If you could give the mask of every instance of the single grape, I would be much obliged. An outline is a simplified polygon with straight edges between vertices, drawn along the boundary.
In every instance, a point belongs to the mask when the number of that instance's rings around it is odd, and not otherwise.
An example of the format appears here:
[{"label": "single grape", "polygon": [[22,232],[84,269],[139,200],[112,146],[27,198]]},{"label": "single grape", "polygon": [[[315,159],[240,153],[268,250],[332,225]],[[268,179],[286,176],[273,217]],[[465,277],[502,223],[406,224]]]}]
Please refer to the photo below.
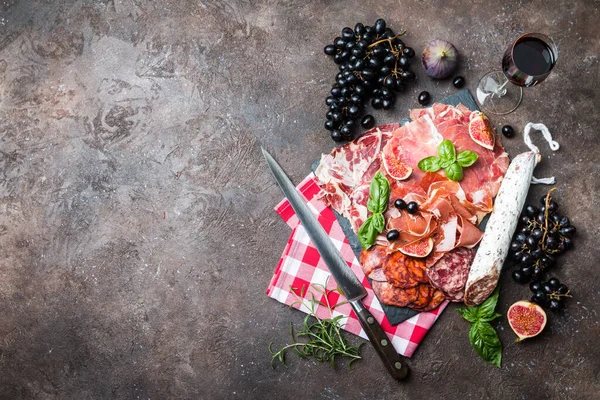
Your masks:
[{"label": "single grape", "polygon": [[536,280],[535,280],[531,282],[529,286],[530,290],[535,293],[536,292],[542,290],[542,284],[540,281]]},{"label": "single grape", "polygon": [[343,138],[341,133],[340,130],[335,129],[337,130],[331,130],[331,137],[334,141],[338,142],[342,140]]},{"label": "single grape", "polygon": [[568,286],[564,284],[560,284],[557,290],[557,293],[563,295],[567,294],[569,291]]},{"label": "single grape", "polygon": [[342,126],[340,130],[341,133],[344,138],[350,138],[352,135],[352,130],[351,125],[346,124]]},{"label": "single grape", "polygon": [[374,29],[376,34],[380,35],[384,33],[386,29],[386,21],[383,19],[379,19],[375,22]]},{"label": "single grape", "polygon": [[524,278],[528,279],[532,276],[534,269],[532,266],[522,266],[520,269],[520,271]]},{"label": "single grape", "polygon": [[386,237],[388,241],[393,241],[398,239],[399,237],[399,231],[394,229],[393,229],[389,231],[388,232],[386,236]]},{"label": "single grape", "polygon": [[532,301],[536,303],[541,305],[545,305],[547,301],[547,294],[542,291],[539,291],[535,292],[532,298]]},{"label": "single grape", "polygon": [[563,307],[563,306],[562,302],[557,299],[551,299],[548,303],[548,307],[553,311],[558,311],[562,309]]},{"label": "single grape", "polygon": [[554,290],[552,291],[556,291],[559,287],[561,283],[560,282],[557,278],[552,278],[548,280],[548,285]]},{"label": "single grape", "polygon": [[409,81],[413,81],[416,79],[416,75],[412,71],[408,70],[404,70],[401,75],[404,80]]},{"label": "single grape", "polygon": [[383,99],[382,102],[382,107],[384,110],[388,110],[392,108],[394,103],[393,100],[389,99]]},{"label": "single grape", "polygon": [[366,129],[369,129],[373,127],[375,123],[375,120],[373,116],[371,115],[366,115],[362,118],[361,122],[361,126]]},{"label": "single grape", "polygon": [[402,199],[396,199],[394,203],[394,205],[396,208],[401,210],[406,208],[407,206],[406,202]]},{"label": "single grape", "polygon": [[403,49],[403,53],[406,57],[411,58],[412,58],[415,56],[415,52],[413,48],[409,47],[404,47]]},{"label": "single grape", "polygon": [[423,91],[419,94],[418,99],[418,103],[424,106],[430,103],[431,97],[428,91]]},{"label": "single grape", "polygon": [[547,294],[550,294],[554,292],[554,291],[550,285],[546,282],[547,283],[543,283],[542,286],[543,291]]},{"label": "single grape", "polygon": [[371,101],[371,104],[374,109],[381,109],[383,106],[382,102],[382,98],[378,97],[374,97]]},{"label": "single grape", "polygon": [[512,126],[508,125],[506,125],[502,127],[501,131],[504,136],[508,138],[511,138],[515,136],[515,132]]},{"label": "single grape", "polygon": [[515,238],[516,241],[522,243],[524,243],[527,238],[527,236],[523,233],[519,233]]},{"label": "single grape", "polygon": [[511,251],[518,251],[521,247],[522,246],[521,243],[517,242],[518,241],[513,241],[510,246]]},{"label": "single grape", "polygon": [[560,233],[564,236],[569,236],[577,232],[575,226],[569,225],[571,226],[568,226],[561,228]]},{"label": "single grape", "polygon": [[335,122],[329,119],[325,122],[325,129],[330,131],[334,130],[337,125]]},{"label": "single grape", "polygon": [[413,201],[412,201],[407,204],[407,212],[410,214],[415,214],[418,210],[419,207],[417,203]]},{"label": "single grape", "polygon": [[525,213],[528,217],[533,218],[538,214],[539,211],[535,206],[528,204],[525,209]]},{"label": "single grape", "polygon": [[464,87],[464,86],[466,82],[464,77],[462,76],[456,76],[453,81],[453,86],[456,88],[460,89],[460,88]]},{"label": "single grape", "polygon": [[518,283],[525,283],[526,279],[525,277],[520,270],[516,270],[512,272],[512,279]]},{"label": "single grape", "polygon": [[543,233],[541,229],[537,228],[535,229],[533,229],[531,233],[531,236],[537,240],[541,239],[543,237]]},{"label": "single grape", "polygon": [[410,65],[410,60],[409,58],[405,56],[402,56],[398,58],[398,66],[402,68],[403,69],[407,69]]}]

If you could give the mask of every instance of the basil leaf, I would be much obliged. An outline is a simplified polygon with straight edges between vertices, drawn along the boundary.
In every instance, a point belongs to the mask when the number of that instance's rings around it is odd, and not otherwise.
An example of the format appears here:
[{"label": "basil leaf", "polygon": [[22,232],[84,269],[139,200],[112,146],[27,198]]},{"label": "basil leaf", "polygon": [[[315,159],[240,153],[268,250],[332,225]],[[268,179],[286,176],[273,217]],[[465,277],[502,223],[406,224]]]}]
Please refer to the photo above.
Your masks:
[{"label": "basil leaf", "polygon": [[371,198],[376,202],[378,206],[377,210],[371,212],[376,212],[383,213],[387,208],[389,197],[390,189],[390,185],[388,181],[380,171],[374,177],[370,187],[373,187],[373,182],[376,182],[377,194],[371,194]]},{"label": "basil leaf", "polygon": [[465,307],[461,308],[457,308],[457,312],[461,315],[463,319],[467,320],[468,322],[475,323],[478,319],[477,312],[477,308],[475,307]]},{"label": "basil leaf", "polygon": [[378,233],[382,232],[385,226],[385,221],[383,215],[380,213],[374,213],[372,216],[372,224],[374,228],[377,232]]},{"label": "basil leaf", "polygon": [[501,365],[501,359],[502,345],[496,332],[492,326],[487,322],[477,321],[471,327],[469,331],[469,340],[474,348],[480,356],[491,364],[500,367]]},{"label": "basil leaf", "polygon": [[373,213],[377,213],[379,207],[377,201],[376,202],[373,198],[369,197],[367,204],[367,209]]},{"label": "basil leaf", "polygon": [[477,153],[467,150],[460,153],[459,153],[456,160],[459,165],[463,167],[468,167],[472,165],[477,161],[478,157]]},{"label": "basil leaf", "polygon": [[421,171],[428,172],[436,172],[442,168],[440,164],[440,158],[436,156],[432,156],[424,158],[418,162],[418,167]]},{"label": "basil leaf", "polygon": [[499,293],[499,286],[494,291],[483,303],[476,307],[478,309],[477,314],[478,318],[489,317],[493,316],[497,304]]},{"label": "basil leaf", "polygon": [[463,169],[460,165],[456,163],[453,163],[448,166],[444,168],[445,173],[448,178],[454,181],[459,181],[463,178],[464,174],[463,173]]},{"label": "basil leaf", "polygon": [[445,169],[449,167],[451,165],[455,163],[454,161],[446,160],[445,161],[441,161],[440,164],[441,168]]},{"label": "basil leaf", "polygon": [[377,235],[373,223],[373,219],[370,215],[363,223],[359,229],[357,235],[361,244],[364,249],[370,248],[373,244]]},{"label": "basil leaf", "polygon": [[438,154],[442,162],[443,161],[448,161],[455,162],[456,160],[456,152],[455,148],[453,144],[450,140],[446,139],[442,141],[438,147]]},{"label": "basil leaf", "polygon": [[489,316],[479,317],[479,321],[485,322],[489,322],[501,316],[501,314],[497,313],[493,313],[493,314]]}]

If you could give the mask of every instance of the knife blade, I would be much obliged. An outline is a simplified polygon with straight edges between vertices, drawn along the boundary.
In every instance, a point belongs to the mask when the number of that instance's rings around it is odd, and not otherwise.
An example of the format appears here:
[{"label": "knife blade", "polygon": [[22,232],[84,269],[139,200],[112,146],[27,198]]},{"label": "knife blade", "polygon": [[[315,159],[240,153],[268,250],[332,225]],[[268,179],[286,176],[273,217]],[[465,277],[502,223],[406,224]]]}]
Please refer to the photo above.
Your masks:
[{"label": "knife blade", "polygon": [[409,370],[404,357],[398,354],[383,329],[370,312],[362,303],[361,299],[367,295],[366,290],[352,271],[312,212],[302,198],[296,188],[280,166],[266,150],[261,147],[264,156],[269,167],[282,191],[290,203],[300,221],[317,249],[342,292],[352,307],[368,337],[390,374],[397,380],[403,380],[407,375]]}]

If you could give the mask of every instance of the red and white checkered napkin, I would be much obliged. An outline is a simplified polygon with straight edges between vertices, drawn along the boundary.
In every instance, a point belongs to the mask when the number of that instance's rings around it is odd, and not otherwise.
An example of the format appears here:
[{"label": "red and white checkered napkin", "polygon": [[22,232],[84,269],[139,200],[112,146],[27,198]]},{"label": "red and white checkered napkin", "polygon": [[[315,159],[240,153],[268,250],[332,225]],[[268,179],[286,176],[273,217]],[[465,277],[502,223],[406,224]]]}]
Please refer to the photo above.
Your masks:
[{"label": "red and white checkered napkin", "polygon": [[[266,292],[268,296],[307,313],[312,291],[316,300],[325,303],[324,295],[311,288],[311,284],[324,285],[327,281],[327,289],[335,290],[337,286],[328,269],[295,214],[286,198],[274,208],[283,219],[292,229],[292,234],[285,248]],[[316,197],[320,190],[314,179],[314,175],[310,174],[297,187],[304,197],[322,225],[348,264],[367,290],[368,294],[363,303],[379,322],[390,338],[397,352],[407,357],[411,356],[446,306],[447,300],[432,312],[422,312],[395,326],[391,326],[371,288],[332,210]],[[345,330],[366,339],[367,337],[350,305],[346,303],[335,308],[331,316],[326,307],[315,304],[316,315],[323,319],[343,315],[347,317],[342,319]],[[344,300],[336,290],[328,294],[329,305]],[[303,287],[305,291],[302,305],[298,300]]]}]

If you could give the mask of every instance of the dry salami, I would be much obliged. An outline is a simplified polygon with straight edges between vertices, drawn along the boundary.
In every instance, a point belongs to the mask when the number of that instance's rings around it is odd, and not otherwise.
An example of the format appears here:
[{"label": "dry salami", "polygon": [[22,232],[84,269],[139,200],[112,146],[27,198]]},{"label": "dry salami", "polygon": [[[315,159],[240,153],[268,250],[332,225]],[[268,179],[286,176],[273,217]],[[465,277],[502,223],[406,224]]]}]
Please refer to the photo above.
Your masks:
[{"label": "dry salami", "polygon": [[540,155],[532,151],[517,155],[511,163],[497,195],[493,211],[488,222],[478,250],[470,270],[465,290],[464,303],[469,306],[481,304],[493,291],[497,285],[501,269],[507,255],[512,237],[517,225],[519,216],[525,202],[534,168]]},{"label": "dry salami", "polygon": [[432,286],[441,290],[445,298],[454,302],[459,302],[463,301],[465,285],[467,281],[468,276],[471,265],[475,256],[475,250],[462,247],[453,250],[447,253],[431,267],[427,271],[427,275]]}]

